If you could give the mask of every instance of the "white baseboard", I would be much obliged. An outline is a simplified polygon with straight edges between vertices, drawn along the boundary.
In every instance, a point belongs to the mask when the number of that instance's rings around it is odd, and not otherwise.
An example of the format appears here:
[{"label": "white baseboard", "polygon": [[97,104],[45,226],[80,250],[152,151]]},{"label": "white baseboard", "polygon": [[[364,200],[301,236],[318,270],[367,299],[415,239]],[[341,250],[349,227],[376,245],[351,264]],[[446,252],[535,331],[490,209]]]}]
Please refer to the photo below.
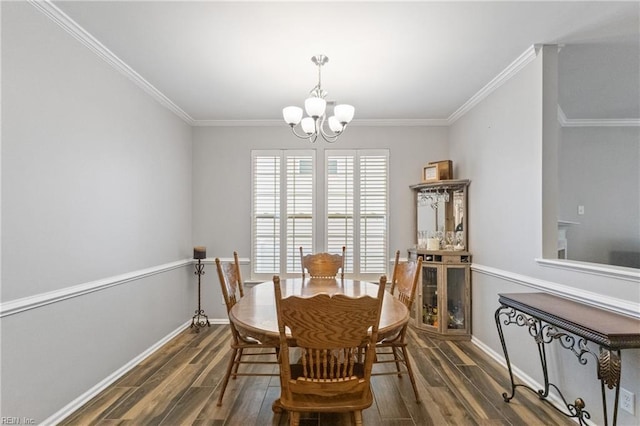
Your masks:
[{"label": "white baseboard", "polygon": [[[517,383],[525,384],[534,389],[543,389],[545,386],[539,383],[523,371],[523,370],[512,364],[511,366],[513,374],[517,379]],[[471,342],[506,369],[507,369],[506,361],[503,355],[495,351],[474,336],[472,336]],[[552,393],[550,393],[547,399],[551,404],[563,412],[567,411],[565,404],[560,397]],[[588,426],[598,426],[591,421],[587,419],[585,421]],[[505,389],[505,392],[509,393],[510,389]],[[579,422],[575,419],[573,419],[577,423]]]},{"label": "white baseboard", "polygon": [[[154,353],[171,340],[191,325],[191,320],[189,320],[154,344],[146,350],[87,391],[41,423],[44,426],[53,425],[57,424],[69,416],[117,380]],[[209,323],[213,325],[221,325],[230,324],[227,317],[222,319],[209,319]]]},{"label": "white baseboard", "polygon": [[40,424],[45,426],[57,424],[69,416],[129,371],[151,355],[176,336],[190,326],[192,320],[189,320],[167,335],[146,350],[104,379],[48,418]]}]

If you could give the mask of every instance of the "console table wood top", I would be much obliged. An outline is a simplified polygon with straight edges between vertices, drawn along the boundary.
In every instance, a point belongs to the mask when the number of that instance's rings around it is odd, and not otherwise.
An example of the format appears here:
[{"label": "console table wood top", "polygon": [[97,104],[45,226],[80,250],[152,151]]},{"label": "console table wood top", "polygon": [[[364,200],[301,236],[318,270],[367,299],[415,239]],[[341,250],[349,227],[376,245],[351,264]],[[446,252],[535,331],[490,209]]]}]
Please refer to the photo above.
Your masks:
[{"label": "console table wood top", "polygon": [[640,319],[635,318],[589,305],[562,297],[546,293],[510,293],[508,294],[499,294],[499,302],[504,305],[515,308],[522,312],[532,315],[548,323],[562,328],[570,332],[611,349],[640,348]]}]

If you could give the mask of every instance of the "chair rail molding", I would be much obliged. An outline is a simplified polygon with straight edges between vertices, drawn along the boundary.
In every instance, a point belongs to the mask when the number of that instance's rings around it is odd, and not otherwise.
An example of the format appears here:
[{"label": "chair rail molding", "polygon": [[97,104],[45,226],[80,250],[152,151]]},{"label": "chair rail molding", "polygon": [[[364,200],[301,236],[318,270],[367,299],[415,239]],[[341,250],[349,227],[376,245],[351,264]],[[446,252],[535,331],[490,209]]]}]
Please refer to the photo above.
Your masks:
[{"label": "chair rail molding", "polygon": [[553,294],[607,310],[619,313],[640,319],[640,303],[615,298],[583,290],[553,282],[539,279],[491,267],[472,263],[471,268],[472,272],[497,278],[537,290]]},{"label": "chair rail molding", "polygon": [[180,268],[193,263],[193,259],[184,259],[124,274],[85,283],[35,295],[0,303],[0,318],[36,308],[105,289],[145,278],[154,275]]},{"label": "chair rail molding", "polygon": [[536,261],[540,266],[567,270],[612,278],[616,279],[625,280],[640,284],[640,270],[631,268],[619,267],[608,265],[568,260],[563,259],[559,260],[553,259],[547,259],[537,258]]}]

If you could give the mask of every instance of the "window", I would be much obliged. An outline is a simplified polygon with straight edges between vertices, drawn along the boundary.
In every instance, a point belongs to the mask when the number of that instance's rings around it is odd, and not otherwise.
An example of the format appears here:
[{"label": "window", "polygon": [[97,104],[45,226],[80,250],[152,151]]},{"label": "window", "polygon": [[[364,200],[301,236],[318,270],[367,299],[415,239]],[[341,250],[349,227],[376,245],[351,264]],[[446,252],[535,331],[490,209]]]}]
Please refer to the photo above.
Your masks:
[{"label": "window", "polygon": [[327,212],[326,217],[326,246],[329,252],[339,252],[343,244],[347,249],[345,270],[349,273],[353,273],[362,278],[376,278],[387,271],[387,259],[388,247],[387,240],[388,218],[388,150],[360,150],[356,151],[338,150],[326,151],[327,176],[326,181]]},{"label": "window", "polygon": [[[305,253],[324,251],[338,254],[344,245],[347,249],[345,272],[354,274],[360,278],[376,279],[387,270],[388,188],[388,150],[325,150],[324,164],[317,165],[314,150],[252,151],[252,278],[267,278],[276,273],[286,276],[300,273],[299,247],[302,246]],[[316,206],[324,207],[325,215],[317,214]],[[317,189],[325,189],[321,194]],[[317,200],[318,194],[324,197]]]}]

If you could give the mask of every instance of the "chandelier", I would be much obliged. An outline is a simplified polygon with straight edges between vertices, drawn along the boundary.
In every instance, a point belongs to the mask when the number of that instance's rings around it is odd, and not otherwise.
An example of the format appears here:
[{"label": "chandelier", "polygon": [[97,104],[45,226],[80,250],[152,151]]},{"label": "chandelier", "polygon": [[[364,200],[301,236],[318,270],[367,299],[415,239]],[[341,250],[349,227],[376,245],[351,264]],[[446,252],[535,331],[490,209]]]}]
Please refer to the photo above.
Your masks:
[{"label": "chandelier", "polygon": [[[315,142],[320,134],[325,141],[332,143],[342,134],[347,125],[353,118],[355,110],[352,105],[342,104],[333,106],[333,115],[327,118],[326,108],[328,102],[331,106],[334,102],[324,100],[328,93],[321,88],[321,67],[328,62],[328,57],[324,55],[318,55],[311,58],[312,62],[318,66],[318,83],[310,92],[310,96],[305,101],[305,110],[308,116],[302,119],[303,113],[302,108],[295,106],[290,106],[283,108],[283,116],[285,121],[291,128],[294,135],[302,139],[307,139],[311,142]],[[295,128],[299,123],[304,135],[297,134]],[[325,123],[328,124],[329,130],[325,130]]]}]

